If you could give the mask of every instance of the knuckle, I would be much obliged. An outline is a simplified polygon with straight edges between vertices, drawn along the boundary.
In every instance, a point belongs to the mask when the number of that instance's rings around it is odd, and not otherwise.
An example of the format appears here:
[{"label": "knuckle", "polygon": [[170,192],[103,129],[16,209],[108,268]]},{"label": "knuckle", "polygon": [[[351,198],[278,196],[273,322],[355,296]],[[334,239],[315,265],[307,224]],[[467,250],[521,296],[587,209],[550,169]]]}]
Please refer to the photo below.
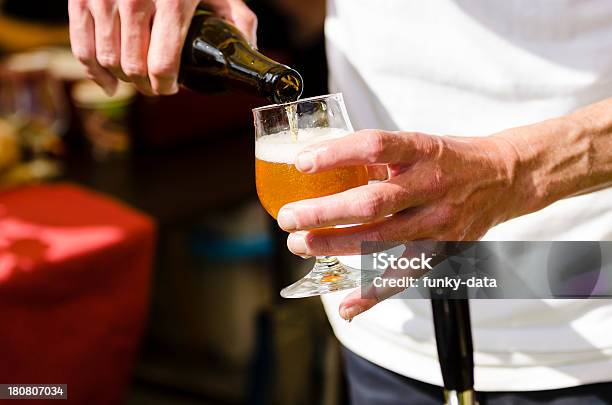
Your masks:
[{"label": "knuckle", "polygon": [[120,6],[123,11],[132,14],[144,11],[148,6],[149,0],[120,0]]},{"label": "knuckle", "polygon": [[304,238],[306,250],[306,254],[312,255],[314,251],[315,253],[322,252],[328,252],[329,242],[324,238],[320,238],[315,235],[311,232],[308,232]]},{"label": "knuckle", "polygon": [[293,209],[293,212],[297,227],[299,228],[306,227],[311,228],[315,228],[320,226],[326,222],[325,208],[319,204],[310,204],[305,207],[297,207]]},{"label": "knuckle", "polygon": [[299,228],[303,227],[305,223],[306,222],[307,222],[306,214],[307,210],[303,210],[296,207],[292,209],[294,219],[296,223],[295,225]]},{"label": "knuckle", "polygon": [[371,130],[366,133],[365,142],[366,149],[368,153],[370,159],[370,163],[376,163],[379,159],[385,152],[385,135],[383,131],[377,130]]},{"label": "knuckle", "polygon": [[385,201],[384,196],[380,193],[369,193],[363,197],[356,200],[357,207],[357,211],[359,215],[367,219],[372,220],[377,218],[381,216],[382,211]]},{"label": "knuckle", "polygon": [[88,2],[90,1],[88,0],[70,0],[70,9],[77,11],[83,11],[88,10],[89,6]]},{"label": "knuckle", "polygon": [[109,69],[109,68],[113,69],[119,67],[120,63],[120,58],[116,53],[112,52],[104,52],[106,53],[101,53],[97,55],[97,60],[100,66]]},{"label": "knuckle", "polygon": [[147,65],[146,59],[140,58],[133,55],[130,58],[128,54],[128,57],[122,56],[121,61],[121,69],[130,80],[142,79],[148,76]]},{"label": "knuckle", "polygon": [[175,64],[171,62],[165,61],[155,61],[151,63],[148,69],[150,75],[158,79],[163,80],[173,80],[176,76],[176,71]]},{"label": "knuckle", "polygon": [[184,8],[184,1],[170,0],[156,0],[156,8],[158,9],[162,9],[167,12],[168,11],[178,11]]},{"label": "knuckle", "polygon": [[122,69],[126,76],[132,80],[142,79],[147,76],[147,69],[144,64],[136,63],[122,63]]},{"label": "knuckle", "polygon": [[445,205],[436,210],[434,214],[434,224],[438,229],[449,230],[454,225],[457,212],[456,208],[451,205]]},{"label": "knuckle", "polygon": [[313,206],[306,212],[299,210],[296,213],[296,220],[298,224],[303,224],[307,221],[312,227],[317,227],[321,225],[325,222],[325,216],[323,210],[320,206]]},{"label": "knuckle", "polygon": [[84,65],[88,65],[92,64],[93,60],[93,56],[90,52],[80,51],[73,51],[74,56],[80,63]]},{"label": "knuckle", "polygon": [[156,3],[156,8],[158,12],[162,12],[169,16],[180,26],[182,26],[191,21],[192,14],[193,8],[188,6],[185,1],[169,0],[158,0]]},{"label": "knuckle", "polygon": [[420,134],[427,138],[428,146],[427,150],[430,156],[441,156],[446,149],[446,143],[444,137],[438,136],[427,136]]},{"label": "knuckle", "polygon": [[102,13],[107,14],[111,12],[114,8],[116,5],[116,1],[110,0],[90,0],[90,6],[93,12],[96,13]]},{"label": "knuckle", "polygon": [[438,195],[442,194],[445,190],[444,180],[444,175],[442,170],[440,167],[436,167],[431,170],[430,175],[427,180],[428,180],[427,188],[426,190],[429,195]]}]

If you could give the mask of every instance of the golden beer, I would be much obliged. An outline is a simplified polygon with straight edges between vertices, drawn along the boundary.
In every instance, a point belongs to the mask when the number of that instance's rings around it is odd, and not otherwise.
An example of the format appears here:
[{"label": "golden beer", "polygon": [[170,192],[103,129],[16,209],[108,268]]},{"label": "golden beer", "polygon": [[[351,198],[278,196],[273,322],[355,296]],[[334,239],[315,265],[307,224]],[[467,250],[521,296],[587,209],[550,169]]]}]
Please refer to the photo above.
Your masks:
[{"label": "golden beer", "polygon": [[300,173],[293,164],[298,153],[304,148],[310,144],[336,138],[345,135],[345,131],[318,128],[307,130],[300,130],[297,143],[293,139],[289,131],[260,138],[256,142],[256,183],[257,191],[260,201],[267,212],[275,218],[283,205],[292,202],[334,194],[356,187],[367,184],[368,180],[368,174],[365,166],[354,166],[338,168],[314,174]]},{"label": "golden beer", "polygon": [[294,165],[282,163],[268,162],[256,159],[256,185],[259,198],[263,206],[269,214],[276,218],[279,210],[284,205],[291,202],[334,194],[362,185],[367,184],[368,177],[366,168],[361,166],[339,168],[316,174],[305,174],[298,171]]}]

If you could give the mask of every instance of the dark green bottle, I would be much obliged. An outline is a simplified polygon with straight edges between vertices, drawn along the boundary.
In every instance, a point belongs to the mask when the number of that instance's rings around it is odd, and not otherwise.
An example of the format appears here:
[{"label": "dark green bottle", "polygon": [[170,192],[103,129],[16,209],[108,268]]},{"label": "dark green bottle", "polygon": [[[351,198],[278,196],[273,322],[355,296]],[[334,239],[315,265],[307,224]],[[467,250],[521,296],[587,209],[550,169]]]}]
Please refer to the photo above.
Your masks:
[{"label": "dark green bottle", "polygon": [[302,78],[298,72],[263,55],[253,48],[235,26],[207,11],[198,9],[193,18],[182,53],[179,82],[186,87],[201,92],[218,91],[229,88],[240,88],[266,98],[271,102],[279,104],[295,101],[301,96],[303,85]]}]

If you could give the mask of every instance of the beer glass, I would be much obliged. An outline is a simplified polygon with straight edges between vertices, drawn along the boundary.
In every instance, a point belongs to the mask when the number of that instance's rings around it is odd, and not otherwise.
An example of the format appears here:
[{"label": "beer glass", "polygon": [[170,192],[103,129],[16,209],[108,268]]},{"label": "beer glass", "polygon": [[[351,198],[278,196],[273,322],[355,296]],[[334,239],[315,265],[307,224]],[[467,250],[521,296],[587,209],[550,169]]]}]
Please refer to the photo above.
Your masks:
[{"label": "beer glass", "polygon": [[[353,166],[334,169],[314,174],[301,173],[294,166],[295,159],[301,150],[310,145],[324,141],[339,138],[353,131],[341,94],[335,94],[305,99],[296,102],[253,109],[255,127],[256,181],[257,192],[261,203],[268,213],[276,219],[280,208],[287,203],[334,194],[368,183],[368,178],[366,166]],[[360,284],[360,272],[340,263],[335,256],[317,257],[313,268],[305,277],[281,291],[281,296],[288,298],[297,298],[317,295],[355,287]]]}]

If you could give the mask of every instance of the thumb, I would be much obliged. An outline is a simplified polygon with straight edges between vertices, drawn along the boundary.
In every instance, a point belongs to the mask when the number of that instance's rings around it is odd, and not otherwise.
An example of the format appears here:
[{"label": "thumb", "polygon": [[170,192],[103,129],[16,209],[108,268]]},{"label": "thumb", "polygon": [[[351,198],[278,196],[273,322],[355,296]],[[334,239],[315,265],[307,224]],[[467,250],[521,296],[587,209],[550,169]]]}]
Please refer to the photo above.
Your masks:
[{"label": "thumb", "polygon": [[253,11],[241,0],[232,2],[230,17],[232,21],[243,34],[253,47],[257,48],[257,28],[258,22],[257,17]]},{"label": "thumb", "polygon": [[243,0],[201,0],[201,3],[205,5],[216,14],[230,22],[236,26],[250,43],[252,46],[256,47],[256,42],[257,18],[253,11],[245,4]]}]

